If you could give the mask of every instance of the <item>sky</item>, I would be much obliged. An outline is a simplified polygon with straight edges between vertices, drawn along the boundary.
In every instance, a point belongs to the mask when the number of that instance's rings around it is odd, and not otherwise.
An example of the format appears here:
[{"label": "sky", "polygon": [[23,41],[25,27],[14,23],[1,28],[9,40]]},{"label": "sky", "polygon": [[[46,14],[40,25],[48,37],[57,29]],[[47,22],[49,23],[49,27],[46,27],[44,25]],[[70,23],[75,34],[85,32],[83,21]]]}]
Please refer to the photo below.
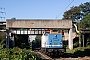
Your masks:
[{"label": "sky", "polygon": [[2,7],[6,9],[4,10],[0,10],[1,11],[6,12],[6,16],[5,14],[1,14],[0,12],[0,17],[5,17],[5,19],[9,19],[13,18],[20,19],[56,19],[56,17],[59,17],[57,19],[62,19],[63,15],[65,11],[70,9],[70,7],[75,6],[77,6],[81,4],[81,3],[90,2],[90,0],[73,0],[75,1],[71,0],[0,0],[0,7]]}]

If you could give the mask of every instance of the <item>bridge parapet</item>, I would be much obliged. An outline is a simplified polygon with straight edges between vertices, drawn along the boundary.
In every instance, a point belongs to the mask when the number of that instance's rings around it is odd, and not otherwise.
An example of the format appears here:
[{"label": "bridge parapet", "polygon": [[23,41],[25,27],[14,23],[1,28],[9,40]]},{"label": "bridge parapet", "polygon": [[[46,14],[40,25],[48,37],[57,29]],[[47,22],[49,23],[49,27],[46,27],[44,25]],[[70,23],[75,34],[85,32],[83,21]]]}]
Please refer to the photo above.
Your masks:
[{"label": "bridge parapet", "polygon": [[53,20],[52,19],[50,20],[51,19],[47,20],[49,19],[44,20],[46,19],[42,20],[38,19],[40,20],[34,19],[18,19],[14,20],[8,19],[6,21],[6,28],[61,28],[68,29],[72,28],[72,20]]}]

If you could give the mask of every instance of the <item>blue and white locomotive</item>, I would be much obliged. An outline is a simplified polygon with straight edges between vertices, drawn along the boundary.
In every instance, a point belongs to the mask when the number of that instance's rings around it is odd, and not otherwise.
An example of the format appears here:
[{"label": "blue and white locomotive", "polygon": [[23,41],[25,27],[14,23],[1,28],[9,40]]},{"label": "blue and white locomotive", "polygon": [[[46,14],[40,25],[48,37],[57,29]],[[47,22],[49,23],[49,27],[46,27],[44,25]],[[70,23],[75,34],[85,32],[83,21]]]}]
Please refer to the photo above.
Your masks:
[{"label": "blue and white locomotive", "polygon": [[65,51],[63,44],[62,37],[62,33],[55,31],[49,30],[51,31],[45,31],[43,35],[42,34],[41,44],[41,48],[42,52],[43,52],[49,55],[62,55]]}]

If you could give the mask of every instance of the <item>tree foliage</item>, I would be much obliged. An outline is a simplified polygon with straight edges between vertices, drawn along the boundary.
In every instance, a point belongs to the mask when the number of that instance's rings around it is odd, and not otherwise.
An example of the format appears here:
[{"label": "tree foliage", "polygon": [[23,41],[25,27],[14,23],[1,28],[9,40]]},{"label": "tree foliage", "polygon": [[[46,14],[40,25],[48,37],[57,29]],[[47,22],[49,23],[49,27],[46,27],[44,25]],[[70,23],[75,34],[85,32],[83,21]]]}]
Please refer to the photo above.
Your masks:
[{"label": "tree foliage", "polygon": [[17,47],[13,47],[15,48],[7,50],[5,49],[0,49],[0,60],[40,60],[39,56],[33,51],[25,49],[21,49]]},{"label": "tree foliage", "polygon": [[83,18],[81,22],[80,23],[80,28],[90,28],[90,14],[86,14]]},{"label": "tree foliage", "polygon": [[15,35],[15,46],[21,48],[28,48],[29,44],[28,46],[28,35]]},{"label": "tree foliage", "polygon": [[[5,44],[6,37],[4,36],[6,36],[5,33],[6,32],[0,32],[0,60],[40,60],[39,56],[33,51],[29,50],[31,49],[27,49],[25,48],[26,44],[25,46],[22,47],[23,44],[21,43],[26,43],[27,38],[26,40],[27,37],[29,37],[24,35],[23,37],[21,36],[15,36],[17,40],[18,44],[17,42],[17,45],[18,46],[18,47],[16,47],[8,49],[8,50],[4,48],[4,45],[2,44]],[[24,49],[17,48],[20,47],[23,48],[24,47]],[[20,46],[19,46],[18,45],[22,45]],[[18,42],[18,40],[19,40],[19,41]]]},{"label": "tree foliage", "polygon": [[35,39],[36,40],[33,40],[32,44],[33,42],[33,49],[38,48],[42,47],[41,46],[41,35],[37,35]]},{"label": "tree foliage", "polygon": [[90,13],[90,2],[87,2],[78,6],[74,6],[70,8],[71,9],[63,13],[65,14],[63,16],[65,17],[62,19],[69,19],[74,21],[78,21],[82,20],[83,16],[87,14],[88,13]]},{"label": "tree foliage", "polygon": [[0,32],[0,42],[3,41],[7,40],[6,39],[6,37],[4,36],[6,36],[5,32]]},{"label": "tree foliage", "polygon": [[[73,21],[78,22],[77,25],[78,23],[78,29],[80,33],[79,34],[79,46],[81,46],[81,27],[82,29],[85,28],[90,28],[90,2],[86,2],[86,3],[81,4],[78,6],[74,6],[69,9],[71,10],[69,10],[65,12],[64,11],[63,19],[65,19],[69,20],[69,19]],[[87,37],[88,41],[90,41],[89,38],[90,37]],[[80,22],[80,23],[79,24],[79,22]]]},{"label": "tree foliage", "polygon": [[[85,29],[90,29],[90,14],[86,14],[80,23],[80,28]],[[90,34],[85,34],[85,43],[86,47],[88,45],[90,45]]]},{"label": "tree foliage", "polygon": [[4,32],[0,32],[0,46],[2,46],[2,48],[5,48],[6,38],[6,33]]}]

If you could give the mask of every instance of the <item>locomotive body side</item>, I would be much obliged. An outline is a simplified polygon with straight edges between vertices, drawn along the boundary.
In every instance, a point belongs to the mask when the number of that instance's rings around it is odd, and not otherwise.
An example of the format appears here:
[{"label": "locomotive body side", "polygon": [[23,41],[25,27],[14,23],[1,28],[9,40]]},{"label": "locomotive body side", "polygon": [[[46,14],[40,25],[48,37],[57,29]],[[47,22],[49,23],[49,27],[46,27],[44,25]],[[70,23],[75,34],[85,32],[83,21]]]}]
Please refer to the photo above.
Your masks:
[{"label": "locomotive body side", "polygon": [[49,34],[48,36],[48,40],[46,41],[47,45],[46,43],[46,48],[63,48],[62,35],[63,34]]}]

